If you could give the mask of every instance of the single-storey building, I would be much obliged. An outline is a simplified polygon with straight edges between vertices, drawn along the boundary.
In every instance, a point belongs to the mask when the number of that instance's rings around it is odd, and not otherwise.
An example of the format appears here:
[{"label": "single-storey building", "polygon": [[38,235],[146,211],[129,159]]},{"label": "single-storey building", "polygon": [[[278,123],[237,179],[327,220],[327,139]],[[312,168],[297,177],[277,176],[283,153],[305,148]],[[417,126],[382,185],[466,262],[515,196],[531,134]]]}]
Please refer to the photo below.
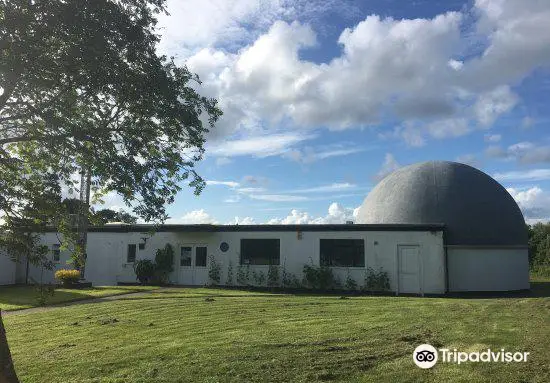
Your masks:
[{"label": "single-storey building", "polygon": [[[343,284],[350,277],[360,286],[364,284],[368,269],[385,272],[389,279],[390,290],[396,293],[433,294],[468,291],[507,291],[529,289],[527,234],[523,216],[514,200],[500,184],[484,173],[467,165],[450,162],[427,162],[400,169],[383,179],[364,201],[355,224],[317,225],[163,225],[156,227],[149,225],[110,224],[102,227],[92,227],[88,236],[86,279],[97,285],[137,282],[133,266],[137,259],[153,259],[157,250],[170,243],[175,251],[174,271],[170,276],[170,282],[182,285],[203,285],[209,282],[208,270],[212,261],[220,267],[221,284],[237,284],[237,273],[245,269],[249,275],[266,276],[270,267],[276,266],[280,273],[302,281],[304,264],[328,266]],[[26,266],[24,262],[15,264],[3,256],[0,260],[0,281],[4,283],[25,282],[28,275],[34,280],[53,281],[53,272]],[[42,241],[49,246],[57,269],[66,268],[69,254],[59,248],[58,233],[44,234]],[[248,284],[263,284],[263,278],[251,279]]]}]

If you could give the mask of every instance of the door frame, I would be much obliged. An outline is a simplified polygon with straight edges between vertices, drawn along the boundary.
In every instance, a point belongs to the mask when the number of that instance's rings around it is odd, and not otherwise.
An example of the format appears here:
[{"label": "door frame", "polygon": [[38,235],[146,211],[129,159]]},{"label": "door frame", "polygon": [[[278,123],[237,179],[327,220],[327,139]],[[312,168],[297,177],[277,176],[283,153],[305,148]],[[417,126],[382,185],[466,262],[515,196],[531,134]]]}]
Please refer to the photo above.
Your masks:
[{"label": "door frame", "polygon": [[418,265],[419,285],[420,295],[424,297],[424,278],[423,267],[422,246],[418,243],[397,243],[396,260],[396,283],[397,281],[396,295],[399,295],[400,291],[400,249],[408,247],[414,247],[418,249]]},{"label": "door frame", "polygon": [[[178,284],[187,285],[197,285],[195,280],[196,278],[196,270],[204,270],[208,268],[208,244],[203,242],[184,242],[178,243],[177,270],[177,276]],[[206,262],[206,266],[196,266],[196,249],[199,247],[205,247],[207,256]],[[191,265],[187,266],[181,266],[181,247],[191,247]],[[191,283],[183,283],[186,281],[182,281],[181,274],[182,270],[187,270],[191,276]]]}]

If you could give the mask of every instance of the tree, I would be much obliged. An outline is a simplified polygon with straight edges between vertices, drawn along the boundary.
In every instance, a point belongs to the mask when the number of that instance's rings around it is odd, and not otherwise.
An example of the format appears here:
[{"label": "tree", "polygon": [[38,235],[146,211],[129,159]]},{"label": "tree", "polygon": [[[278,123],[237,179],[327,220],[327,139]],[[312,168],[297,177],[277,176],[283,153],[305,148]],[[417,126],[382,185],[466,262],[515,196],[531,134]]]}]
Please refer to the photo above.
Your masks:
[{"label": "tree", "polygon": [[[164,0],[99,0],[86,2],[2,0],[0,5],[0,209],[2,216],[0,246],[21,243],[16,252],[9,249],[13,257],[40,255],[34,248],[35,240],[24,241],[25,235],[31,238],[53,222],[64,235],[65,240],[73,242],[83,268],[85,249],[79,248],[69,218],[70,207],[61,203],[61,186],[73,191],[83,186],[73,179],[81,174],[87,175],[96,200],[109,191],[118,193],[134,213],[146,221],[163,221],[166,217],[165,205],[172,202],[184,181],[199,194],[206,184],[193,168],[204,152],[205,135],[221,115],[216,100],[203,97],[198,93],[199,79],[184,66],[177,66],[174,60],[157,54],[156,16],[164,11]],[[4,352],[0,356],[0,378],[10,382],[18,381],[3,366],[12,365]]]},{"label": "tree", "polygon": [[129,213],[124,211],[115,211],[111,209],[103,209],[98,211],[93,214],[94,219],[93,222],[102,225],[111,222],[122,222],[131,224],[135,224],[137,222],[137,218]]}]

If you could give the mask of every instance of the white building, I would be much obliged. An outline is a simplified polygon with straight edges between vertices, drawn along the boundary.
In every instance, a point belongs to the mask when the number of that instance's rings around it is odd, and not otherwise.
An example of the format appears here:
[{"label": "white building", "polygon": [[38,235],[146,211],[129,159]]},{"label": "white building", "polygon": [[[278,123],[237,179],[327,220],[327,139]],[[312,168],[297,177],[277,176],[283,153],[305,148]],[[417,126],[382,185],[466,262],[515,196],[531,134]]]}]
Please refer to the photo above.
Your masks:
[{"label": "white building", "polygon": [[[109,225],[89,229],[87,254],[86,279],[96,285],[111,285],[137,282],[133,267],[137,259],[153,259],[157,250],[170,243],[175,251],[174,272],[169,276],[172,283],[182,285],[203,285],[209,282],[208,270],[211,260],[221,267],[221,285],[228,284],[229,269],[233,277],[233,284],[237,285],[237,273],[244,268],[253,275],[266,277],[270,265],[276,265],[280,274],[290,275],[296,280],[302,280],[304,264],[329,266],[343,285],[349,276],[361,287],[369,268],[386,272],[389,278],[390,290],[396,293],[443,294],[447,292],[524,290],[529,288],[527,234],[523,217],[516,203],[503,187],[487,175],[469,166],[450,162],[428,162],[400,169],[384,179],[367,197],[358,214],[358,224],[320,225],[166,225],[158,227],[147,225]],[[24,282],[28,274],[33,280],[53,281],[53,271],[45,271],[20,263],[16,265],[6,257],[0,257],[0,279],[2,283]],[[43,243],[48,245],[57,269],[67,267],[68,253],[59,250],[58,233],[48,233],[43,236]],[[248,279],[247,284],[266,284],[260,279]]]}]

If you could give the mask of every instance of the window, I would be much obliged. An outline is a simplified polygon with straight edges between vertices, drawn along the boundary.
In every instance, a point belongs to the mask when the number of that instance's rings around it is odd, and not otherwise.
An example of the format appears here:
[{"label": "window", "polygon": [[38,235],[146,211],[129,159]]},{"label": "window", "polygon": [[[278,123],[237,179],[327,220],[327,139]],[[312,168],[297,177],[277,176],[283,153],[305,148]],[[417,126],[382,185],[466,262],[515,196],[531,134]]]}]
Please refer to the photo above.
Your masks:
[{"label": "window", "polygon": [[192,252],[192,247],[188,246],[182,246],[180,251],[180,266],[191,266]]},{"label": "window", "polygon": [[128,244],[127,261],[127,263],[134,263],[136,259],[136,244]]},{"label": "window", "polygon": [[241,239],[241,247],[240,262],[242,266],[248,264],[253,265],[280,265],[280,239]]},{"label": "window", "polygon": [[365,267],[364,246],[364,239],[320,239],[320,263],[322,266],[343,267]]},{"label": "window", "polygon": [[195,260],[195,266],[200,267],[206,267],[207,263],[207,247],[202,246],[198,246],[195,250],[196,257]]},{"label": "window", "polygon": [[60,244],[53,244],[52,247],[52,257],[54,262],[59,262],[60,260]]}]

